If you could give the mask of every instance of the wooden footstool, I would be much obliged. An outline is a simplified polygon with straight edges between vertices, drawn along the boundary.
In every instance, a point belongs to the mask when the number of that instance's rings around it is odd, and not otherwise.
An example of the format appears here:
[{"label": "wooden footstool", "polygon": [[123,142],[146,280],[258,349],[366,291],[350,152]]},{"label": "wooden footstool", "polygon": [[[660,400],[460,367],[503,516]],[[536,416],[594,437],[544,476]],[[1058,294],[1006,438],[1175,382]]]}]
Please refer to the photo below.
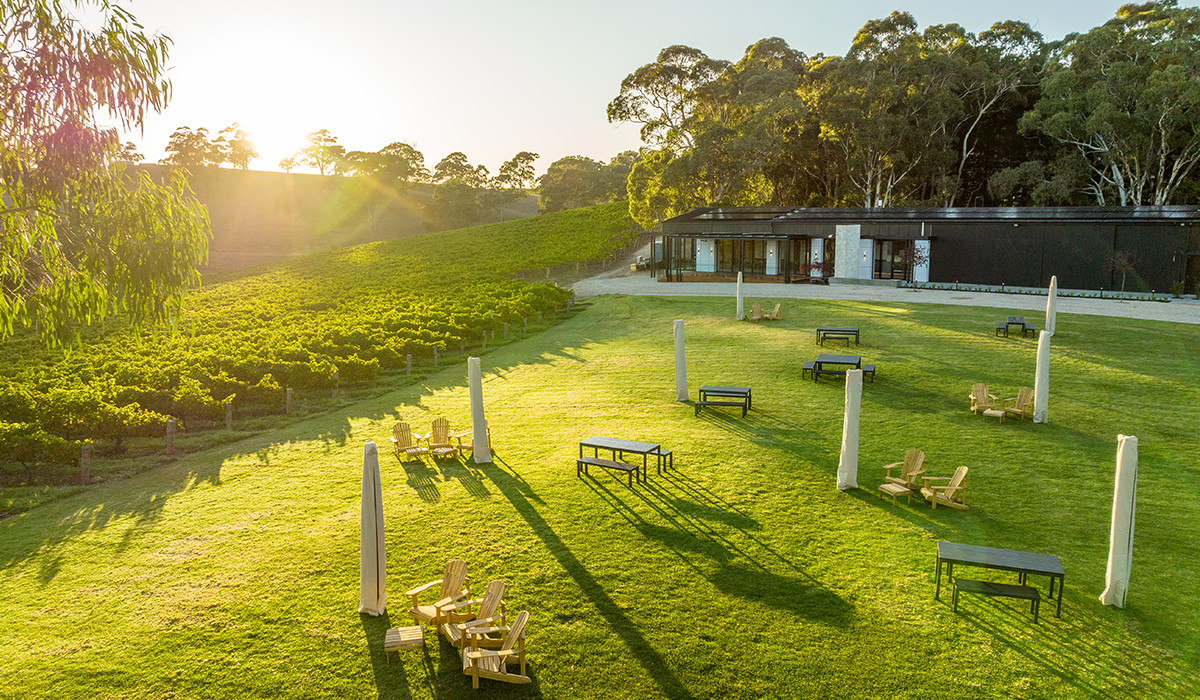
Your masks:
[{"label": "wooden footstool", "polygon": [[883,498],[885,493],[891,495],[893,501],[893,505],[897,505],[896,501],[896,497],[902,495],[906,495],[910,504],[911,500],[912,491],[902,485],[891,483],[885,483],[880,485],[878,490],[880,498]]},{"label": "wooden footstool", "polygon": [[986,417],[997,417],[1000,423],[1003,423],[1005,415],[1005,411],[1001,410],[988,409],[983,411],[982,414]]},{"label": "wooden footstool", "polygon": [[423,628],[419,626],[411,626],[399,628],[390,628],[386,631],[384,643],[385,656],[390,660],[390,652],[423,647]]}]

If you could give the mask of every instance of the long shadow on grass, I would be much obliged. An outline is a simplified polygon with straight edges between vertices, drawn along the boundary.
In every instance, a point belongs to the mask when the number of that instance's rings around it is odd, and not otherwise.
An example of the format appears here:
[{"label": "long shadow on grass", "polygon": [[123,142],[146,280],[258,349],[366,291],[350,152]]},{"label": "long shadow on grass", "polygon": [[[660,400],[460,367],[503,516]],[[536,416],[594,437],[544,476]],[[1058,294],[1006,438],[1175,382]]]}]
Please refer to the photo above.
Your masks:
[{"label": "long shadow on grass", "polygon": [[609,480],[585,479],[585,483],[645,537],[660,542],[695,572],[725,594],[769,605],[798,616],[844,629],[854,618],[852,605],[822,586],[792,561],[736,525],[730,525],[757,547],[799,576],[777,573],[761,561],[763,555],[750,552],[698,517],[698,513],[711,513],[713,509],[707,506],[690,513],[692,504],[646,482],[641,490],[621,490],[639,499],[671,525],[665,526],[649,522],[604,483]]},{"label": "long shadow on grass", "polygon": [[403,650],[393,653],[397,658],[398,663],[391,663],[383,647],[386,630],[391,626],[390,617],[386,611],[382,616],[375,617],[365,614],[360,614],[360,620],[369,654],[376,686],[379,698],[413,698],[405,668],[405,661],[412,655],[418,653],[422,656],[423,668],[426,674],[425,682],[429,685],[431,691],[435,690],[430,679],[434,673],[433,665],[427,648],[423,646],[419,652],[411,650]]},{"label": "long shadow on grass", "polygon": [[540,501],[527,482],[519,478],[511,467],[497,458],[498,462],[506,467],[489,470],[492,481],[500,492],[505,496],[563,568],[572,578],[613,630],[629,648],[630,653],[658,685],[664,697],[681,699],[694,697],[674,674],[663,657],[642,634],[632,621],[546,522],[531,501]]}]

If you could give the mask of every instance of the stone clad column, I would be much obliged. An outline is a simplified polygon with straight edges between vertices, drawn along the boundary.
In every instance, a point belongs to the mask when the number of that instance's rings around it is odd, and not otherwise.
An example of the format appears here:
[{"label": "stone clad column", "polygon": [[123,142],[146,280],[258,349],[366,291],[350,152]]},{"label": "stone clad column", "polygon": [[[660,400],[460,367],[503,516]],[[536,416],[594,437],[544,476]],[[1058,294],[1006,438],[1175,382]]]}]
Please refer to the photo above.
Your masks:
[{"label": "stone clad column", "polygon": [[857,224],[841,225],[836,225],[835,245],[834,279],[859,279],[859,269],[861,253],[860,248],[861,226]]}]

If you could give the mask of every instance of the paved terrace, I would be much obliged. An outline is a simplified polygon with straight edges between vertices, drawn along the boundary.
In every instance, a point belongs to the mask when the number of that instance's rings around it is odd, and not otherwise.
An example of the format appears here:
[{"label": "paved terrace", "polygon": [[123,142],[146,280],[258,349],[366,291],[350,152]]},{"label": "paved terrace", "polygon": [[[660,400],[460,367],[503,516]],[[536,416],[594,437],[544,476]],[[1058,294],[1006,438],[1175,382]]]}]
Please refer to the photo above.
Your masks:
[{"label": "paved terrace", "polygon": [[[1046,296],[935,290],[902,289],[877,286],[746,283],[743,290],[746,297],[755,301],[803,298],[882,302],[928,303],[988,307],[1044,313],[1046,306]],[[736,284],[715,282],[659,282],[643,271],[632,275],[625,269],[581,280],[572,286],[578,297],[617,294],[645,296],[736,296]],[[1097,315],[1196,324],[1200,324],[1200,302],[1193,300],[1174,300],[1168,303],[1160,302],[1073,298],[1059,296],[1057,309],[1059,313]]]}]

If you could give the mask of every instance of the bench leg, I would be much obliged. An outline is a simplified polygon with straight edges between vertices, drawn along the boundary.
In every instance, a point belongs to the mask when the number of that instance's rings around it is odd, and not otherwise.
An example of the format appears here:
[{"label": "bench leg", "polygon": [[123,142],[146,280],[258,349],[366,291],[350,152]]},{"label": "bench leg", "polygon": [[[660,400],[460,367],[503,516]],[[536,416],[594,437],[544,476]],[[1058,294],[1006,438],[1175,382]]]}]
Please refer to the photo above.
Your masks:
[{"label": "bench leg", "polygon": [[1038,624],[1038,616],[1040,605],[1040,600],[1034,599],[1031,604],[1032,611],[1034,624]]},{"label": "bench leg", "polygon": [[959,593],[957,586],[955,586],[952,597],[953,612],[956,614],[957,612],[957,608]]},{"label": "bench leg", "polygon": [[744,419],[747,415],[747,404],[744,403],[742,407],[742,416]]}]

